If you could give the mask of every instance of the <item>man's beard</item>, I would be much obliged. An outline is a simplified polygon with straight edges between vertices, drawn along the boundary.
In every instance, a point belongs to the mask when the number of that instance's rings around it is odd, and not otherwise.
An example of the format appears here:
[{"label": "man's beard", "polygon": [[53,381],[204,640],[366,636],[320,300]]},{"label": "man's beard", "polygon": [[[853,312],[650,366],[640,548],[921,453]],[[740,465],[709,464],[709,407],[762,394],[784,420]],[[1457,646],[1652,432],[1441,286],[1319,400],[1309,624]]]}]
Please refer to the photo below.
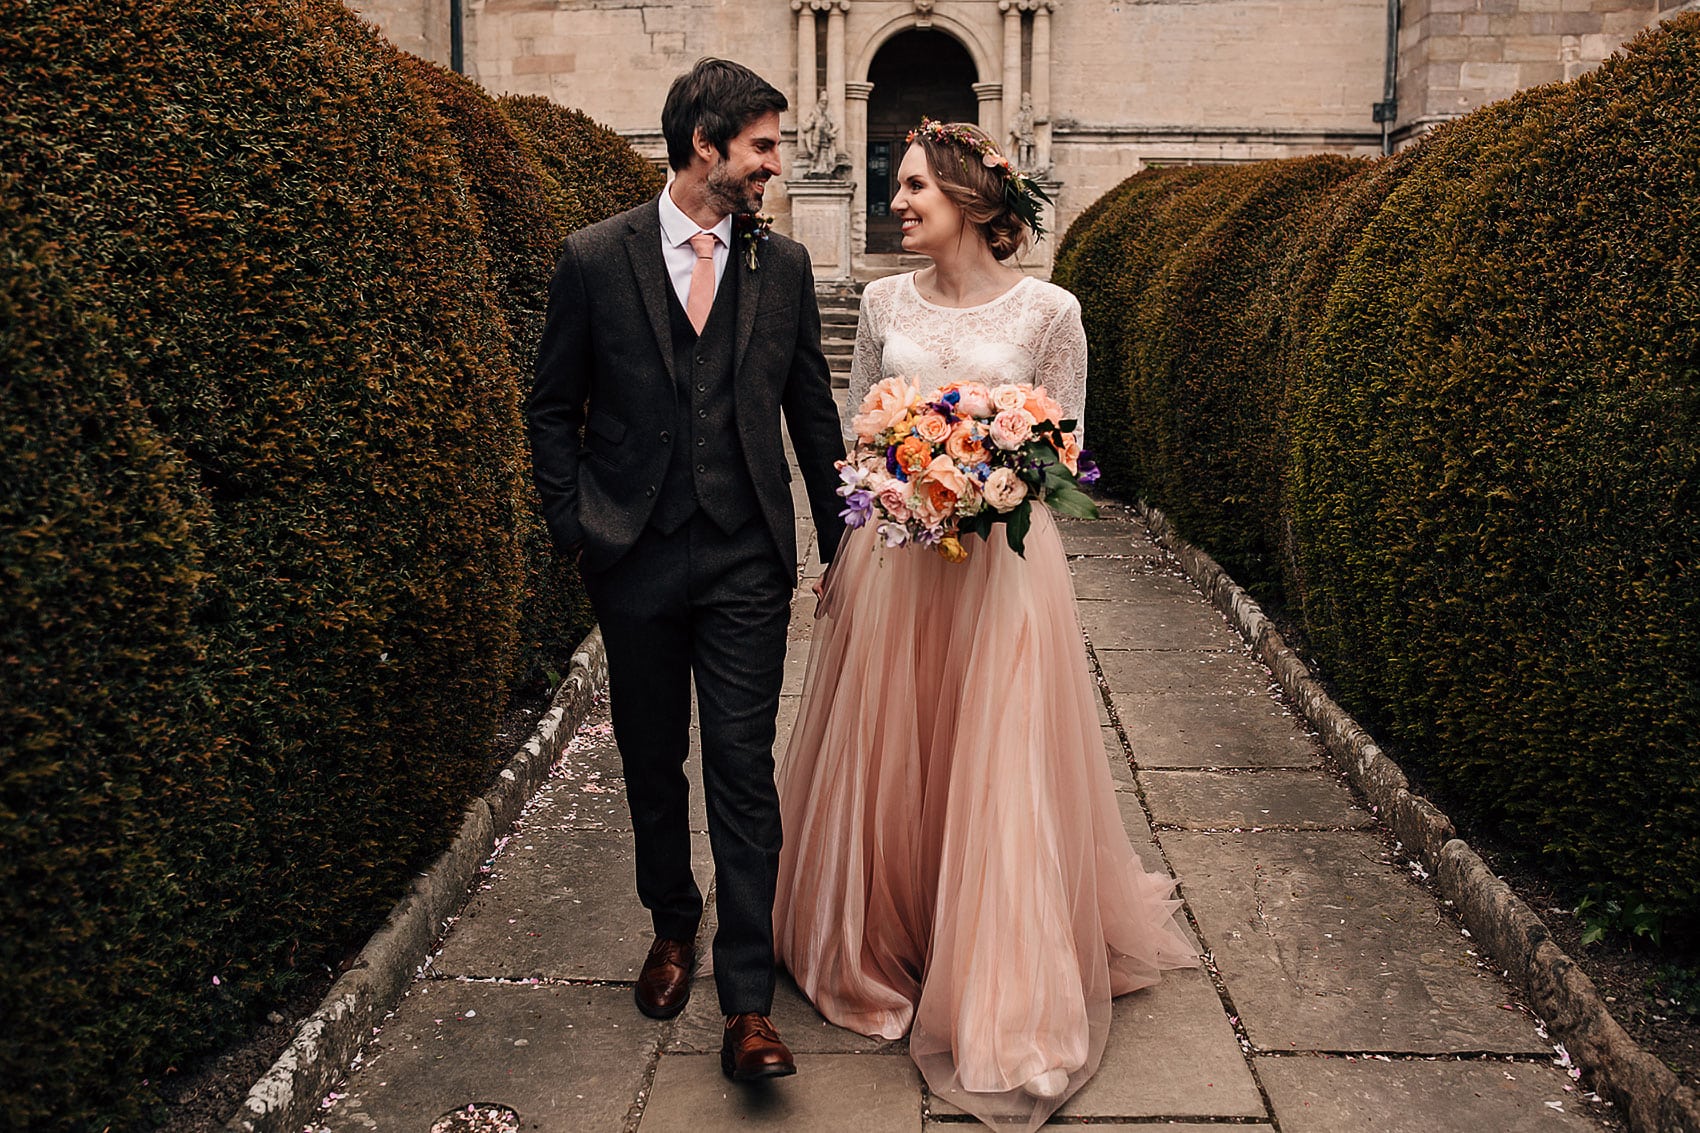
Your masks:
[{"label": "man's beard", "polygon": [[707,175],[705,186],[709,200],[717,210],[729,214],[753,214],[760,211],[762,198],[755,190],[750,178],[739,178],[729,172],[727,163],[721,162],[712,167]]}]

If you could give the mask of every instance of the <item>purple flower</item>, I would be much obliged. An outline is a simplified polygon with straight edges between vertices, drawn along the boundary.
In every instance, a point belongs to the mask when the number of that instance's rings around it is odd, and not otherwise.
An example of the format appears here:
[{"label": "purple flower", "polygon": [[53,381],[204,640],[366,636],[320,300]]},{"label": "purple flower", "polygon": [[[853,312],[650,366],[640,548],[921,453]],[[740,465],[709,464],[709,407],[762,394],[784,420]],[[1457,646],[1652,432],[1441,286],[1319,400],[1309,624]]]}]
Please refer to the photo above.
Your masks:
[{"label": "purple flower", "polygon": [[856,488],[844,494],[847,506],[838,513],[845,521],[848,527],[859,528],[864,525],[873,517],[873,498],[871,493],[864,489]]},{"label": "purple flower", "polygon": [[887,450],[886,459],[887,470],[892,475],[905,482],[909,479],[896,459],[897,445],[890,445]]}]

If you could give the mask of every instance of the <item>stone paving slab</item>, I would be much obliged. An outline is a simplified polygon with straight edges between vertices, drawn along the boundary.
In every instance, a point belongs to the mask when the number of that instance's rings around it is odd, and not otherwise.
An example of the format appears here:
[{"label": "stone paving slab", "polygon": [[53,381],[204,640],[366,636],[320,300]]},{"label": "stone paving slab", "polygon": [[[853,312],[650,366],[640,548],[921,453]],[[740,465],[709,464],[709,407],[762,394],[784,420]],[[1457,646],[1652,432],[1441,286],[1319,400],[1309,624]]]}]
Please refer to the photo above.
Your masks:
[{"label": "stone paving slab", "polygon": [[1143,769],[1224,768],[1319,768],[1323,748],[1274,697],[1152,696],[1119,692],[1111,697],[1137,765]]},{"label": "stone paving slab", "polygon": [[1170,694],[1218,697],[1247,696],[1268,697],[1274,681],[1268,670],[1252,658],[1238,651],[1110,649],[1093,647],[1106,683],[1114,694],[1152,696]]},{"label": "stone paving slab", "polygon": [[1095,649],[1148,649],[1210,651],[1239,651],[1240,641],[1214,609],[1195,595],[1190,598],[1158,594],[1139,601],[1079,601],[1078,607],[1081,624]]},{"label": "stone paving slab", "polygon": [[[793,1051],[800,1054],[901,1053],[907,1049],[905,1041],[866,1036],[828,1023],[815,1009],[787,973],[780,972],[771,1017],[782,1038]],[[666,1048],[669,1053],[719,1054],[725,1020],[719,1009],[713,976],[710,972],[693,984],[690,1002],[679,1017]]]},{"label": "stone paving slab", "polygon": [[798,1073],[795,1077],[747,1084],[729,1082],[721,1073],[718,1055],[666,1054],[661,1058],[639,1128],[640,1133],[704,1133],[715,1130],[772,1130],[778,1133],[918,1133],[923,1128],[920,1073],[907,1055],[797,1055]]},{"label": "stone paving slab", "polygon": [[1334,776],[1317,771],[1271,770],[1236,774],[1198,771],[1140,771],[1138,777],[1155,822],[1189,829],[1216,830],[1280,826],[1307,829],[1359,828],[1371,824],[1372,815],[1355,801],[1348,787]]},{"label": "stone paving slab", "polygon": [[[1098,1073],[1058,1111],[1058,1116],[1096,1119],[1164,1117],[1264,1117],[1267,1111],[1216,992],[1202,969],[1165,972],[1156,985],[1113,1000],[1110,1034]],[[959,1114],[963,1111],[940,1098],[928,1097],[929,1117]]]},{"label": "stone paving slab", "polygon": [[1165,553],[1153,543],[1141,540],[1124,553],[1092,555],[1070,553],[1069,566],[1078,599],[1084,611],[1104,615],[1124,605],[1169,602],[1209,605],[1208,601],[1184,574],[1166,560]]},{"label": "stone paving slab", "polygon": [[[1274,1124],[1248,1124],[1240,1123],[1224,1124],[1212,1122],[1203,1125],[1195,1121],[1093,1121],[1087,1128],[1094,1130],[1131,1130],[1135,1133],[1222,1133],[1222,1129],[1237,1133],[1276,1133]],[[960,1130],[964,1128],[979,1128],[967,1123],[967,1118],[949,1118],[942,1120],[927,1118],[927,1130]]]},{"label": "stone paving slab", "polygon": [[1371,1128],[1379,1133],[1551,1133],[1598,1128],[1590,1104],[1574,1092],[1565,1092],[1569,1077],[1554,1066],[1524,1062],[1392,1060],[1301,1057],[1255,1058],[1257,1070],[1285,1133],[1338,1133]]},{"label": "stone paving slab", "polygon": [[1091,614],[1100,619],[1111,611],[1092,608],[1101,603],[1113,610],[1129,605],[1202,604],[1204,600],[1184,577],[1177,577],[1158,565],[1154,557],[1162,553],[1147,543],[1145,553],[1118,554],[1106,557],[1085,557],[1071,559],[1069,564],[1074,592],[1082,607],[1081,615]]},{"label": "stone paving slab", "polygon": [[581,1133],[585,1130],[619,1130],[642,1084],[662,1033],[662,1025],[644,1020],[633,1008],[629,989],[434,980],[417,983],[364,1054],[364,1066],[324,1122],[333,1133],[427,1131],[438,1116],[473,1102],[494,1102],[516,1110],[527,1133]]},{"label": "stone paving slab", "polygon": [[1532,1020],[1514,1006],[1510,986],[1478,964],[1469,939],[1440,914],[1435,898],[1392,862],[1378,837],[1363,832],[1265,833],[1233,835],[1174,832],[1159,835],[1252,1043],[1264,1050],[1436,1053],[1459,1052],[1545,1053],[1551,1049],[1537,1037]]},{"label": "stone paving slab", "polygon": [[[433,965],[438,974],[456,976],[633,981],[653,938],[651,919],[636,897],[632,835],[629,831],[565,830],[532,825],[510,841],[486,887],[473,896]],[[699,885],[706,893],[712,870],[707,836],[693,835],[693,866]]]}]

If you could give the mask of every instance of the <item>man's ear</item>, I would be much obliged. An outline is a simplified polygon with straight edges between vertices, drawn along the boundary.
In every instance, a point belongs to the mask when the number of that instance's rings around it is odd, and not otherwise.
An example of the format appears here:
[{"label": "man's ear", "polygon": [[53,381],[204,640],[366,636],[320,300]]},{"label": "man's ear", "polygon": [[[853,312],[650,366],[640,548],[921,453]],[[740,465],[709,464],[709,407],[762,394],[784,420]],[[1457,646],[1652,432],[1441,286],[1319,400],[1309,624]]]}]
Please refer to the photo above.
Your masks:
[{"label": "man's ear", "polygon": [[711,166],[721,155],[719,151],[706,136],[700,126],[693,129],[693,149],[696,155]]}]

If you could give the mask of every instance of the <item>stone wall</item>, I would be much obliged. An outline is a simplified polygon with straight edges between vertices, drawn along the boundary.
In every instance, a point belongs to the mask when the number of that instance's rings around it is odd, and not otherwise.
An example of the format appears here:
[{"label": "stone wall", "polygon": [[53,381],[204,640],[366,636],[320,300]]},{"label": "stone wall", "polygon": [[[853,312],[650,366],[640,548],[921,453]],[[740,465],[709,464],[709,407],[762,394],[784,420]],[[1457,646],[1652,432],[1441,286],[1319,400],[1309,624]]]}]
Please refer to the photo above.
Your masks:
[{"label": "stone wall", "polygon": [[347,6],[380,28],[388,39],[399,48],[445,66],[450,64],[450,16],[452,0],[344,0]]},{"label": "stone wall", "polygon": [[1404,141],[1435,125],[1532,86],[1571,79],[1595,67],[1628,39],[1683,5],[1679,0],[1403,0],[1401,14],[1398,118],[1394,137]]},{"label": "stone wall", "polygon": [[[658,116],[668,83],[703,55],[727,55],[753,67],[793,99],[781,125],[796,131],[800,98],[813,102],[814,75],[799,83],[799,51],[812,21],[825,60],[820,67],[855,186],[850,236],[859,273],[893,266],[861,253],[866,121],[882,92],[868,89],[869,66],[882,44],[910,29],[928,27],[956,38],[974,59],[980,122],[1000,126],[1023,90],[1050,109],[1039,149],[1057,186],[1057,232],[1107,189],[1149,164],[1256,160],[1319,152],[1377,153],[1382,139],[1371,109],[1383,97],[1387,0],[462,0],[465,14],[465,71],[494,93],[540,94],[586,112],[625,135],[647,157],[664,162]],[[1402,0],[1396,142],[1408,142],[1430,127],[1527,86],[1575,77],[1653,21],[1700,0]],[[446,62],[450,0],[350,0],[402,47]],[[784,186],[769,185],[768,206],[780,231],[791,232],[791,210]],[[787,152],[787,178],[800,174],[794,153]],[[1029,267],[1048,272],[1048,248]]]}]

